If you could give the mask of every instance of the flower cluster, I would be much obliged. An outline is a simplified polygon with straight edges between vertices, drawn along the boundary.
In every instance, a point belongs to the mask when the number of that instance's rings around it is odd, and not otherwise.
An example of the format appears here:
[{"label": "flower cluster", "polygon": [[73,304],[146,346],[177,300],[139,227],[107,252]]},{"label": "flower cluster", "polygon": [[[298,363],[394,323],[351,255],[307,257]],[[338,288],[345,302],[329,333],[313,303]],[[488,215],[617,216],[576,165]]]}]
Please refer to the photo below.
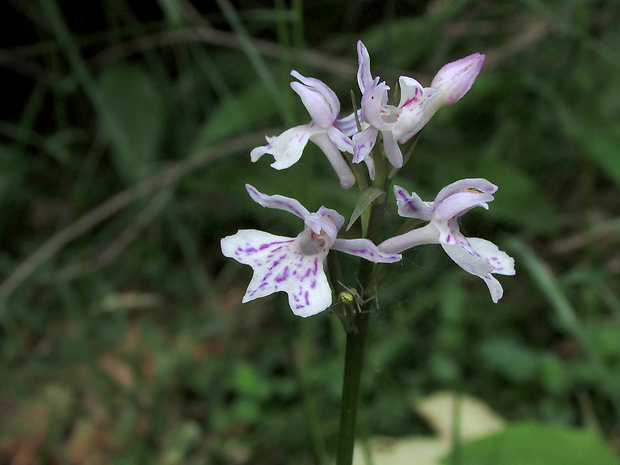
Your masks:
[{"label": "flower cluster", "polygon": [[[377,246],[369,238],[347,239],[337,238],[345,219],[337,212],[323,206],[315,213],[311,213],[295,199],[277,195],[264,195],[251,185],[245,185],[253,200],[264,207],[285,210],[304,220],[304,229],[293,239],[255,230],[242,230],[221,240],[223,254],[253,268],[254,273],[243,300],[245,302],[280,291],[287,293],[290,307],[295,315],[310,316],[327,309],[332,303],[332,292],[325,270],[325,261],[330,250],[336,250],[374,262],[391,263],[401,260],[401,252],[422,244],[441,244],[446,253],[464,270],[483,279],[488,286],[494,303],[502,297],[503,289],[493,274],[514,275],[514,260],[490,242],[479,238],[468,238],[459,232],[458,218],[475,206],[487,208],[498,188],[485,179],[464,179],[451,184],[440,191],[433,202],[423,202],[415,192],[410,194],[402,187],[394,186],[399,215],[426,221],[426,225],[387,240]],[[386,178],[375,179],[377,157],[385,157],[396,170],[404,164],[402,146],[421,130],[441,107],[452,105],[461,99],[470,89],[481,69],[485,56],[477,53],[444,65],[432,80],[430,87],[424,87],[411,77],[401,76],[398,81],[400,100],[397,106],[388,103],[389,86],[371,74],[369,52],[360,40],[357,46],[359,64],[357,78],[361,96],[360,110],[339,120],[340,103],[335,93],[320,80],[304,76],[294,70],[290,74],[300,82],[292,82],[291,87],[299,95],[311,118],[310,123],[291,128],[276,137],[267,137],[267,145],[254,148],[250,155],[253,163],[268,153],[274,157],[273,168],[280,170],[290,167],[299,160],[308,141],[312,141],[323,151],[337,175],[343,188],[350,188],[355,184],[360,162],[365,162],[368,176],[380,190],[386,189]]]}]

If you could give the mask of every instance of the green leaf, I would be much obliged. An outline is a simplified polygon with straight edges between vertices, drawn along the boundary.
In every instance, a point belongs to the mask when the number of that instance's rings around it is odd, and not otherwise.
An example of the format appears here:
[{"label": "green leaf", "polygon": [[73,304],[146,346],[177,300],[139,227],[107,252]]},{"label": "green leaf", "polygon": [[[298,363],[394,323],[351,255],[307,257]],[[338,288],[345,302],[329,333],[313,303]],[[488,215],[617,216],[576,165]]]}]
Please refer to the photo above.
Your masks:
[{"label": "green leaf", "polygon": [[113,149],[114,161],[118,170],[128,183],[134,183],[151,173],[161,139],[164,117],[164,109],[163,100],[147,74],[138,66],[118,65],[105,69],[99,80],[99,87],[102,103],[101,116]]},{"label": "green leaf", "polygon": [[[463,465],[554,465],[558,464],[567,465],[582,465],[586,464],[607,465],[618,465],[618,460],[611,449],[595,434],[591,431],[582,429],[573,429],[560,426],[546,425],[534,423],[517,423],[508,426],[505,430],[478,440],[462,445],[459,451],[458,464]],[[450,461],[450,457],[445,457],[442,463],[446,464],[455,463]]]},{"label": "green leaf", "polygon": [[[345,230],[348,231],[359,217],[363,214],[373,201],[379,197],[380,195],[384,194],[384,191],[378,188],[374,187],[369,187],[362,191],[359,196],[357,203],[351,216],[351,218]],[[367,228],[368,218],[363,219],[363,229],[365,232]]]}]

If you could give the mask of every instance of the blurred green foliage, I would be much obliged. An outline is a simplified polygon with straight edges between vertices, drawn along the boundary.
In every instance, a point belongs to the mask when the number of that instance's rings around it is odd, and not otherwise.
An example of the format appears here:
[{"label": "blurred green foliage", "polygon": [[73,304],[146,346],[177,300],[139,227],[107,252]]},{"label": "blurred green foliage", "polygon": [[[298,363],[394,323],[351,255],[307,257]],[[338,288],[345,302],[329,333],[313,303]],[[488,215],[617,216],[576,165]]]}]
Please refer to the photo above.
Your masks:
[{"label": "blurred green foliage", "polygon": [[[498,463],[509,465],[544,465],[554,463],[560,463],[568,465],[578,465],[586,463],[595,463],[599,465],[614,465],[618,463],[617,459],[592,432],[571,430],[556,426],[547,426],[530,423],[522,423],[510,426],[505,430],[485,438],[463,446],[459,460],[463,465],[476,465]],[[450,464],[452,459],[446,459],[443,463]]]},{"label": "blurred green foliage", "polygon": [[[480,397],[506,419],[590,428],[617,451],[620,447],[620,248],[620,82],[620,5],[611,1],[480,1],[248,2],[169,0],[143,3],[112,0],[76,5],[58,0],[10,1],[2,7],[6,23],[21,24],[21,33],[8,38],[0,59],[7,97],[0,112],[0,388],[0,463],[329,464],[337,430],[343,342],[338,320],[326,313],[304,321],[293,317],[282,294],[241,305],[251,270],[221,256],[219,239],[242,228],[257,228],[280,235],[298,234],[297,218],[260,208],[247,197],[245,182],[266,193],[293,196],[313,211],[323,204],[351,217],[357,193],[343,191],[320,150],[309,145],[299,163],[282,173],[270,169],[269,155],[252,165],[249,150],[288,126],[308,123],[308,115],[289,85],[291,68],[323,80],[340,95],[343,116],[351,110],[350,90],[357,92],[355,42],[362,38],[370,51],[373,71],[393,86],[399,74],[417,77],[425,86],[442,64],[474,52],[487,53],[486,64],[472,89],[457,105],[441,110],[425,129],[413,155],[395,182],[429,200],[446,184],[465,177],[486,177],[500,187],[490,211],[473,211],[462,219],[465,234],[490,239],[517,259],[517,276],[501,278],[505,297],[494,306],[482,282],[458,269],[439,247],[426,246],[408,253],[381,288],[378,313],[373,314],[363,387],[362,435],[408,435],[429,432],[412,407],[421,396],[445,388]],[[390,201],[389,226],[401,225],[394,204]]]}]

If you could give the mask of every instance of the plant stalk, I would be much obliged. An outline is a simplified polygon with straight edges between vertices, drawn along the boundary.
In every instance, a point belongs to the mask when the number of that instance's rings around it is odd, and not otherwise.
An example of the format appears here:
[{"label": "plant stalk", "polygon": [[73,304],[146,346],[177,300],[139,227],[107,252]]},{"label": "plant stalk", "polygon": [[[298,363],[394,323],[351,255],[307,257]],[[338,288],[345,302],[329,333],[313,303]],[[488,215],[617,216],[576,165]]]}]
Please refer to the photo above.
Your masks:
[{"label": "plant stalk", "polygon": [[342,402],[341,406],[340,429],[337,456],[337,465],[351,465],[353,458],[357,412],[360,394],[360,388],[369,316],[367,311],[356,315],[354,321],[357,332],[347,332]]},{"label": "plant stalk", "polygon": [[[358,278],[361,288],[361,297],[367,300],[360,304],[359,312],[353,315],[353,323],[347,331],[340,424],[336,465],[351,465],[353,460],[357,414],[360,395],[360,389],[369,319],[376,291],[372,291],[374,295],[368,296],[365,290],[374,288],[373,284],[375,264],[368,261],[361,261]],[[372,240],[378,237],[383,217],[385,198],[382,202],[377,199],[371,207],[368,233],[368,237]],[[386,180],[383,175],[379,181],[381,186]]]}]

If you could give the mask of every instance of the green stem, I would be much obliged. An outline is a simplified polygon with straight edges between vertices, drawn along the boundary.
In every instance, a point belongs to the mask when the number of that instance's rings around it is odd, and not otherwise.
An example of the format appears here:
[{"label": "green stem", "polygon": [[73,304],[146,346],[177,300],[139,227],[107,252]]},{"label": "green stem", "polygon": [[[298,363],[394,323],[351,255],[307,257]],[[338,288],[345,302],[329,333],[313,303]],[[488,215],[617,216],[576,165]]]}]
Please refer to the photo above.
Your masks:
[{"label": "green stem", "polygon": [[352,465],[355,440],[355,432],[362,371],[363,367],[364,353],[369,317],[369,313],[365,312],[357,314],[354,321],[357,331],[347,333],[344,374],[343,392],[341,408],[340,429],[337,456],[337,465]]},{"label": "green stem", "polygon": [[[357,414],[360,392],[361,379],[370,311],[373,305],[372,298],[361,304],[360,312],[353,315],[353,322],[351,329],[347,329],[343,388],[341,408],[340,426],[337,455],[337,465],[351,465],[353,460]],[[365,299],[368,297],[363,290],[373,288],[374,270],[374,263],[367,261],[361,261],[358,278],[362,291],[361,297]],[[368,235],[371,239],[378,236],[383,218],[383,202],[377,202],[372,203]]]}]

